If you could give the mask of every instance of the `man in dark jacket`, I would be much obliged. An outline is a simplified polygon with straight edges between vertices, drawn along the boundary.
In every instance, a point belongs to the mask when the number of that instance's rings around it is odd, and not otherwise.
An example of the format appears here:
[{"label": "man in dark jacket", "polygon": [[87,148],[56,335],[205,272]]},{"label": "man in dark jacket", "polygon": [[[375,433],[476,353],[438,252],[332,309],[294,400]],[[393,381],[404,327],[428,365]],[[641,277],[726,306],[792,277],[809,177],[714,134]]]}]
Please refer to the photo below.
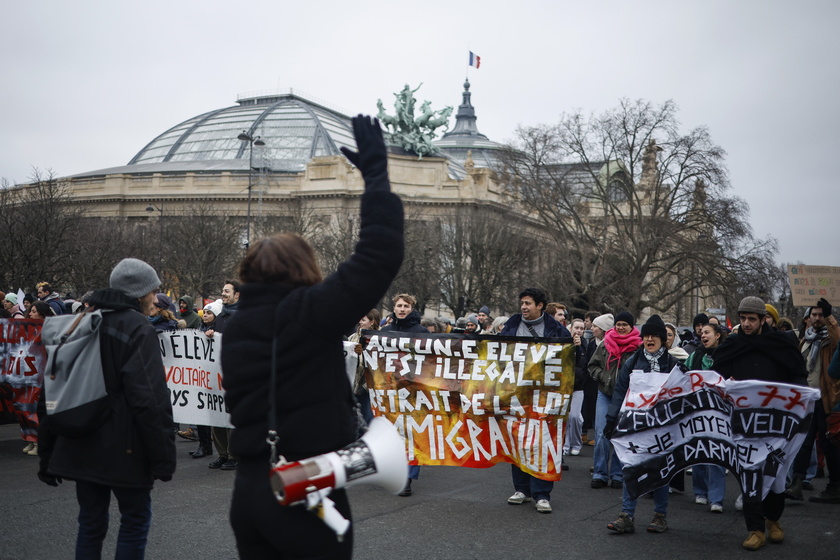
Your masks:
[{"label": "man in dark jacket", "polygon": [[[390,323],[380,329],[384,332],[409,332],[424,333],[428,334],[429,330],[421,324],[422,317],[414,308],[416,304],[416,298],[410,294],[404,293],[395,295],[392,300],[393,310]],[[418,465],[409,465],[408,478],[406,484],[399,493],[399,496],[403,497],[412,496],[412,491],[411,482],[419,478],[420,468]]]},{"label": "man in dark jacket", "polygon": [[186,323],[185,328],[190,329],[200,329],[202,325],[201,317],[195,312],[193,298],[189,296],[182,296],[179,300],[179,312],[180,316]]},{"label": "man in dark jacket", "polygon": [[390,323],[382,327],[382,331],[412,332],[425,333],[430,331],[420,324],[422,317],[414,308],[416,304],[416,298],[409,294],[402,293],[393,297],[393,312],[390,317],[391,321]]},{"label": "man in dark jacket", "polygon": [[51,307],[56,315],[62,315],[67,314],[68,310],[63,301],[58,293],[53,291],[49,283],[45,282],[39,282],[36,286],[37,296]]},{"label": "man in dark jacket", "polygon": [[[763,321],[766,311],[765,302],[758,297],[750,296],[741,300],[738,310],[740,327],[737,334],[728,336],[715,353],[714,367],[723,377],[739,380],[753,379],[792,384],[805,385],[807,376],[805,362],[796,345],[782,332],[773,330]],[[757,550],[764,546],[766,538],[775,544],[784,541],[784,534],[778,522],[784,510],[785,502],[784,494],[776,493],[771,490],[761,503],[744,499],[743,512],[749,534],[742,546],[749,550]]]},{"label": "man in dark jacket", "polygon": [[76,493],[80,508],[76,558],[99,558],[108,527],[108,514],[111,492],[116,496],[121,514],[121,524],[117,544],[117,557],[143,558],[151,518],[151,491],[154,480],[170,481],[175,469],[175,451],[172,412],[157,335],[144,314],[153,303],[160,280],[152,267],[138,259],[123,259],[113,270],[110,277],[110,289],[96,291],[90,299],[92,306],[104,310],[100,338],[103,370],[107,392],[111,397],[111,415],[96,431],[78,439],[55,436],[50,430],[43,392],[39,405],[39,479],[51,486],[57,486],[65,478],[76,481]]},{"label": "man in dark jacket", "polygon": [[[215,332],[223,333],[229,319],[238,311],[240,294],[240,283],[235,280],[226,280],[221,293],[222,309],[220,313],[216,318],[214,330],[206,329],[205,334],[212,338]],[[238,466],[238,459],[230,450],[230,442],[233,430],[229,428],[215,426],[211,428],[213,438],[219,457],[208,464],[209,469],[236,470]]]},{"label": "man in dark jacket", "polygon": [[[546,295],[542,290],[535,288],[527,288],[519,294],[520,309],[522,313],[513,315],[505,324],[499,336],[510,336],[552,338],[571,338],[569,330],[544,311],[548,301]],[[550,493],[553,488],[553,482],[541,480],[523,471],[515,465],[511,465],[513,484],[516,492],[508,498],[508,503],[517,506],[535,499],[537,511],[541,513],[551,513]]]}]

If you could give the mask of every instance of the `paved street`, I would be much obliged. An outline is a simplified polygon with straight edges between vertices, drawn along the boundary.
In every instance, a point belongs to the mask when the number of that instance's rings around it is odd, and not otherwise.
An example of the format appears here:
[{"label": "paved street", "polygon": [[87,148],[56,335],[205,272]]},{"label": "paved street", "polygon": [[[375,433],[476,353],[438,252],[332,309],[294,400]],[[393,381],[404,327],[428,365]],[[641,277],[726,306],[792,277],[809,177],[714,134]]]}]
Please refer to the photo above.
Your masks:
[{"label": "paved street", "polygon": [[[538,515],[531,504],[508,506],[505,499],[512,493],[509,465],[482,470],[424,466],[413,497],[400,498],[368,486],[349,489],[355,516],[355,559],[482,559],[539,558],[543,559],[666,558],[780,558],[837,559],[840,554],[840,506],[789,502],[782,521],[787,541],[752,554],[739,547],[746,534],[742,516],[732,508],[736,495],[734,479],[729,476],[724,514],[711,514],[706,507],[693,504],[693,493],[671,495],[668,519],[670,528],[665,534],[648,534],[643,529],[652,516],[652,500],[639,500],[636,535],[614,535],[605,528],[619,510],[620,490],[588,488],[592,447],[586,447],[580,456],[567,458],[571,468],[556,485],[552,497],[553,514]],[[227,515],[234,473],[207,470],[207,459],[193,460],[187,455],[197,444],[181,440],[177,442],[179,465],[172,483],[158,483],[153,493],[153,521],[146,558],[221,560],[238,558]],[[36,479],[37,458],[23,455],[17,425],[0,425],[0,492],[4,513],[0,529],[0,560],[56,559],[73,558],[77,508],[72,481],[57,488],[48,487]],[[118,511],[112,503],[112,526],[103,557],[113,557]],[[816,481],[821,490],[825,479]]]}]

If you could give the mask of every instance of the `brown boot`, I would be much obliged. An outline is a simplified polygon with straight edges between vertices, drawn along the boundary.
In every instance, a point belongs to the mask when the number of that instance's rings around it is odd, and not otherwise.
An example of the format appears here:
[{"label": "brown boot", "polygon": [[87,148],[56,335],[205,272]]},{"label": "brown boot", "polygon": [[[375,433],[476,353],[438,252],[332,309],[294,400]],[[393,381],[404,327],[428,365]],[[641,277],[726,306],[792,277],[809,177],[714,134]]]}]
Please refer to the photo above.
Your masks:
[{"label": "brown boot", "polygon": [[765,520],[767,539],[770,543],[779,544],[784,541],[784,532],[781,527],[778,521],[774,521],[767,519]]},{"label": "brown boot", "polygon": [[753,551],[759,550],[761,548],[765,545],[765,536],[764,532],[758,531],[751,531],[748,536],[746,540],[742,544],[743,548]]}]

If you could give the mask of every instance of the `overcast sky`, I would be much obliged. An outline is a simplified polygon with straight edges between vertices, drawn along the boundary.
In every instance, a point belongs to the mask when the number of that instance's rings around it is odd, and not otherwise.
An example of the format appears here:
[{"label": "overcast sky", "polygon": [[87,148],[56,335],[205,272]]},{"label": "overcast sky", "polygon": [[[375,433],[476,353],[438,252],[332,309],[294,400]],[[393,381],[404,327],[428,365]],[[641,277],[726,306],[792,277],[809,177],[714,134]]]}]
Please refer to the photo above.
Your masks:
[{"label": "overcast sky", "polygon": [[787,2],[771,0],[591,1],[532,0],[467,2],[430,0],[419,2],[324,0],[305,2],[196,0],[125,2],[48,0],[36,2],[4,2],[0,24],[0,176],[18,183],[29,178],[33,166],[67,175],[125,164],[153,138],[177,123],[204,112],[234,105],[238,95],[292,87],[351,113],[375,113],[377,98],[392,108],[393,92],[423,83],[417,97],[439,108],[459,105],[469,49],[481,56],[481,68],[469,72],[480,131],[497,141],[511,140],[516,126],[555,122],[563,111],[602,112],[623,98],[677,102],[683,130],[707,125],[714,141],[725,149],[734,193],[748,201],[756,236],[773,235],[780,243],[779,261],[840,266],[836,215],[840,194],[833,170],[840,151],[840,41],[837,34],[840,4],[835,0]]}]

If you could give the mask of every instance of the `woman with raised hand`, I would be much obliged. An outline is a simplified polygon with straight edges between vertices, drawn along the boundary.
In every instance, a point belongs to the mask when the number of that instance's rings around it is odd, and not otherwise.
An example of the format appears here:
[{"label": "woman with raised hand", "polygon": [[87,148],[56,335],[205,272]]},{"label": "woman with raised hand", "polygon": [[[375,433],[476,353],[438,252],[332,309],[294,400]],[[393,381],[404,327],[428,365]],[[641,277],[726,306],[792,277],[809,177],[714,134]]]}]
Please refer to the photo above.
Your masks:
[{"label": "woman with raised hand", "polygon": [[[234,430],[231,443],[232,452],[239,458],[230,514],[240,558],[351,558],[353,542],[352,525],[341,543],[322,519],[302,506],[280,506],[270,486],[271,450],[266,440],[271,425],[276,429],[277,452],[290,462],[341,449],[358,438],[352,388],[346,376],[342,338],[383,296],[399,270],[404,255],[402,202],[391,190],[387,172],[387,153],[378,121],[361,115],[352,119],[358,153],[342,147],[342,151],[361,172],[366,187],[361,198],[359,239],[352,255],[329,276],[323,279],[312,246],[298,234],[282,234],[258,241],[248,251],[238,270],[241,281],[239,309],[226,326],[221,355],[227,401]],[[345,490],[339,488],[328,495],[341,515],[351,520],[350,508]],[[273,344],[277,370],[272,373]],[[277,381],[271,392],[272,375]]]}]

